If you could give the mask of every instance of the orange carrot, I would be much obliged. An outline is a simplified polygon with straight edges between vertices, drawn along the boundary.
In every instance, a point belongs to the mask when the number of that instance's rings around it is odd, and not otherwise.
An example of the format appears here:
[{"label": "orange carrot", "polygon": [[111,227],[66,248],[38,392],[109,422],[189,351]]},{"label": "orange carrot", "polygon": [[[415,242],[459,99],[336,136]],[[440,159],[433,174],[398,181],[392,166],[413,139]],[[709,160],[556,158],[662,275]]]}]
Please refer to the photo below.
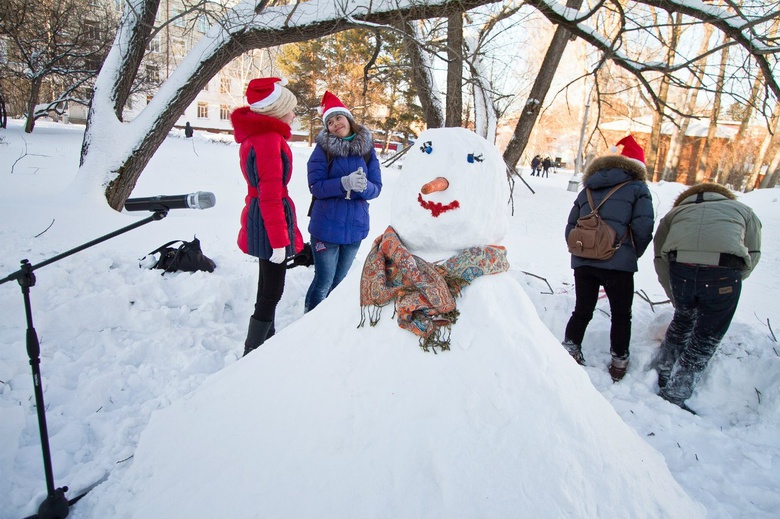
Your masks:
[{"label": "orange carrot", "polygon": [[447,189],[449,185],[449,183],[447,179],[443,177],[438,177],[424,185],[421,189],[421,193],[427,195],[439,191],[443,191]]}]

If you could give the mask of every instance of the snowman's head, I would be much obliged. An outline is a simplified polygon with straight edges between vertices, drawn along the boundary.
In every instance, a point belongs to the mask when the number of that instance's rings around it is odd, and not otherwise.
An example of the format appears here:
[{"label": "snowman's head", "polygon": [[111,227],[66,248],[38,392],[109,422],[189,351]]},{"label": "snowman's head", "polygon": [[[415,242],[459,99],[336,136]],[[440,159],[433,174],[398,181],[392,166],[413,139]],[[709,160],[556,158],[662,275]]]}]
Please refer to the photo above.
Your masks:
[{"label": "snowman's head", "polygon": [[508,230],[507,204],[509,195],[505,163],[497,148],[473,132],[462,128],[439,128],[425,130],[407,153],[395,190],[391,210],[391,224],[409,250],[413,252],[438,251],[459,251],[473,246],[499,244]]}]

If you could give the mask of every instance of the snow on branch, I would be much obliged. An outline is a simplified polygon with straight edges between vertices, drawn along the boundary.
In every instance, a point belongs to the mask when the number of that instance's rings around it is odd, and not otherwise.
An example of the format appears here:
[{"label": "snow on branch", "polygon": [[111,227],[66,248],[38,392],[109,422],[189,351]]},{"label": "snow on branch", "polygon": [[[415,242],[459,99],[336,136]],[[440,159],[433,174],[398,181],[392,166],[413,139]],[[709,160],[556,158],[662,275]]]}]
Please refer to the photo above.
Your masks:
[{"label": "snow on branch", "polygon": [[[780,82],[774,71],[777,65],[780,47],[772,37],[762,34],[755,30],[757,25],[777,19],[780,15],[776,6],[769,5],[746,7],[730,3],[732,12],[720,7],[709,5],[699,0],[632,0],[629,4],[638,4],[661,9],[671,14],[680,13],[704,23],[711,24],[748,52],[760,69],[766,80],[767,87],[774,94],[775,98],[780,99]],[[651,88],[643,74],[647,72],[669,73],[687,66],[698,59],[698,56],[684,64],[673,67],[660,63],[646,63],[638,61],[618,50],[618,40],[609,38],[585,22],[602,4],[602,2],[583,15],[554,0],[526,0],[527,4],[535,8],[553,23],[562,25],[574,34],[608,55],[612,61],[634,75],[640,81],[657,103]],[[624,25],[618,36],[626,29]]]}]

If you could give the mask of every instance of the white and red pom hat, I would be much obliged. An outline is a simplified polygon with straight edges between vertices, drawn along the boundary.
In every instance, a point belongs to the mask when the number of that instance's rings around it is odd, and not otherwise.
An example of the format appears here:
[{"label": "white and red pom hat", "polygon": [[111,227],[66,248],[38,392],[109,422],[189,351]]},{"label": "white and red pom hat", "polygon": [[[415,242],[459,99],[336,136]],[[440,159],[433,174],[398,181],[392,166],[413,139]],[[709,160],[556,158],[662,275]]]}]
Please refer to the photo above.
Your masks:
[{"label": "white and red pom hat", "polygon": [[623,146],[620,154],[625,157],[639,162],[644,168],[645,164],[645,156],[644,151],[640,145],[635,140],[632,135],[628,135],[616,143],[616,144],[611,150],[614,154],[620,150],[616,146]]},{"label": "white and red pom hat", "polygon": [[279,84],[282,80],[276,77],[267,77],[254,79],[250,81],[246,92],[247,103],[254,108],[263,108],[269,106],[281,97],[283,84]]},{"label": "white and red pom hat", "polygon": [[345,115],[349,120],[354,121],[354,119],[351,113],[339,99],[339,98],[330,92],[326,91],[321,101],[321,104],[318,110],[322,116],[323,123],[327,125],[328,118],[334,115],[339,114]]}]

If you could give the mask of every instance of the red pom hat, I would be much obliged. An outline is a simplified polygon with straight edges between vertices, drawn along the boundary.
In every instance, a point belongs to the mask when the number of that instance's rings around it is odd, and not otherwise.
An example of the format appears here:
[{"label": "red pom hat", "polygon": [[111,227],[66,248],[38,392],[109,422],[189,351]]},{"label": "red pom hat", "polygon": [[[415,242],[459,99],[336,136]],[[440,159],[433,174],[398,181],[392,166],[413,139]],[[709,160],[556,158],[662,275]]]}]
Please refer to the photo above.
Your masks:
[{"label": "red pom hat", "polygon": [[294,109],[297,104],[297,99],[288,89],[283,86],[286,82],[277,77],[256,78],[249,82],[246,93],[246,97],[250,109],[254,112],[280,118]]},{"label": "red pom hat", "polygon": [[621,155],[639,162],[645,167],[645,156],[642,148],[630,134],[619,141],[617,143],[614,149],[615,153],[617,150],[617,146],[623,146]]},{"label": "red pom hat", "polygon": [[340,100],[337,96],[328,91],[326,91],[321,101],[321,104],[318,110],[322,115],[323,124],[327,125],[328,118],[336,114],[342,114],[352,121],[354,121],[352,114]]},{"label": "red pom hat", "polygon": [[246,94],[247,101],[250,106],[257,108],[262,108],[271,104],[281,97],[282,93],[282,85],[276,84],[282,81],[279,77],[269,77],[267,78],[260,78],[254,79],[249,82]]}]

